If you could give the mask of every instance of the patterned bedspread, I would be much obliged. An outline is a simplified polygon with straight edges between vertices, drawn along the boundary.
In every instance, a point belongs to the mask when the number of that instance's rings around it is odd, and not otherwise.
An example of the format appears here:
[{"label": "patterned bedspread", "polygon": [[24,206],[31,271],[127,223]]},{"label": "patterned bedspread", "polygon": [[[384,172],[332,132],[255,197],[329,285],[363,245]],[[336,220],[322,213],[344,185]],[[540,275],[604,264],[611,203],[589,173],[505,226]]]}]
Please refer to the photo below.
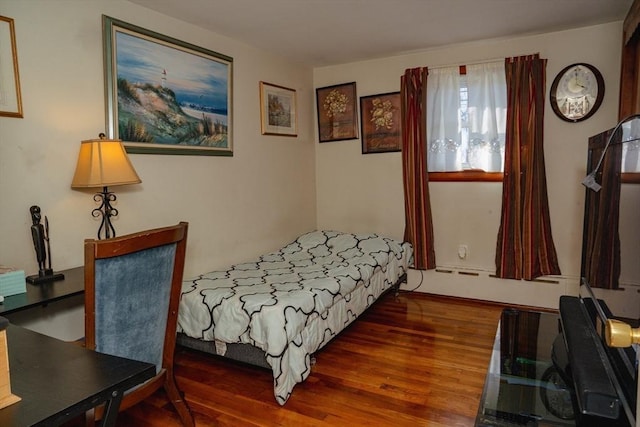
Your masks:
[{"label": "patterned bedspread", "polygon": [[295,385],[307,378],[310,372],[310,356],[349,324],[405,273],[412,260],[412,249],[409,244],[373,234],[350,234],[331,231],[315,231],[302,236],[278,251],[264,255],[254,262],[238,264],[225,271],[211,272],[183,282],[177,330],[193,338],[215,342],[218,353],[223,355],[226,343],[246,343],[257,347],[265,352],[267,361],[273,370],[275,397],[280,405],[285,403]]}]

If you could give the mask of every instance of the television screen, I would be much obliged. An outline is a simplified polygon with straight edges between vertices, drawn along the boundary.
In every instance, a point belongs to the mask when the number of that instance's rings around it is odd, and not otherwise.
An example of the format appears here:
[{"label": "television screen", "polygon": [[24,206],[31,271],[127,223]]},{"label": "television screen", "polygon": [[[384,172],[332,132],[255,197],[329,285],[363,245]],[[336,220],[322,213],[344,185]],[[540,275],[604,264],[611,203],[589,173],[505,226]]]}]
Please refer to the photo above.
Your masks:
[{"label": "television screen", "polygon": [[589,138],[587,177],[583,182],[585,186],[585,203],[582,250],[580,299],[606,354],[606,359],[615,378],[617,390],[622,397],[625,412],[631,421],[635,418],[637,394],[638,346],[623,348],[613,348],[606,345],[605,330],[607,320],[617,318],[637,328],[640,322],[640,226],[640,115],[630,117],[620,122],[616,127]]}]

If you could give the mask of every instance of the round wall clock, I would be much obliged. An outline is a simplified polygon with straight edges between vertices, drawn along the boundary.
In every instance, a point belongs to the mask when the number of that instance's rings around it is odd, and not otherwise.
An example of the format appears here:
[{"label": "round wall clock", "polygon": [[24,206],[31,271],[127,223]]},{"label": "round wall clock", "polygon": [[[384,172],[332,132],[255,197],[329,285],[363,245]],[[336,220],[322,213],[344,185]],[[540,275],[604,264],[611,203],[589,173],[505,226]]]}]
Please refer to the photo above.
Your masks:
[{"label": "round wall clock", "polygon": [[590,117],[597,111],[601,104],[603,99],[605,89],[603,77],[597,68],[589,64],[583,63],[577,63],[568,66],[558,73],[553,82],[550,93],[550,100],[554,113],[563,120],[570,122],[577,122],[585,120]]}]

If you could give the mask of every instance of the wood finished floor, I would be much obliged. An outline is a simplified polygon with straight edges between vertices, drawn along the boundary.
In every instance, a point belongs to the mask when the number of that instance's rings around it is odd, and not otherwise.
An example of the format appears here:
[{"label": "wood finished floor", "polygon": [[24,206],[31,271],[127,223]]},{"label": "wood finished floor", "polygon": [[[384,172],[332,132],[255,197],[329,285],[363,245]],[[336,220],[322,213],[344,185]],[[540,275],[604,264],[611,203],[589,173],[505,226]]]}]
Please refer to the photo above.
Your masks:
[{"label": "wood finished floor", "polygon": [[[197,426],[444,426],[473,426],[481,395],[502,305],[447,298],[415,293],[401,292],[398,296],[387,293],[354,323],[317,354],[317,360],[308,379],[295,387],[289,401],[283,406],[278,405],[273,397],[272,372],[180,347],[176,351],[176,378],[194,415]],[[117,425],[123,427],[180,426],[177,415],[161,391],[150,398],[120,414]]]}]

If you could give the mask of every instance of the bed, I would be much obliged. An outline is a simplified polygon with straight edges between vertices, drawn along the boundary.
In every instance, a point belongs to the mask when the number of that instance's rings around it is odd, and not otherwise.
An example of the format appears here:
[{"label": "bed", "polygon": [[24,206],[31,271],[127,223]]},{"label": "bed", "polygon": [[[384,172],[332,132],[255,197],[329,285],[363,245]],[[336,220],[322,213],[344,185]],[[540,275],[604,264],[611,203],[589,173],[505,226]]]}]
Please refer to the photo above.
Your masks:
[{"label": "bed", "polygon": [[178,319],[178,343],[184,346],[268,368],[273,372],[275,400],[282,406],[286,403],[295,385],[305,380],[310,373],[313,354],[320,349],[361,314],[386,291],[406,280],[406,272],[413,259],[413,252],[410,244],[374,234],[356,234],[325,230],[306,233],[277,251],[261,256],[254,261],[234,265],[227,270],[213,271],[183,282]]}]

